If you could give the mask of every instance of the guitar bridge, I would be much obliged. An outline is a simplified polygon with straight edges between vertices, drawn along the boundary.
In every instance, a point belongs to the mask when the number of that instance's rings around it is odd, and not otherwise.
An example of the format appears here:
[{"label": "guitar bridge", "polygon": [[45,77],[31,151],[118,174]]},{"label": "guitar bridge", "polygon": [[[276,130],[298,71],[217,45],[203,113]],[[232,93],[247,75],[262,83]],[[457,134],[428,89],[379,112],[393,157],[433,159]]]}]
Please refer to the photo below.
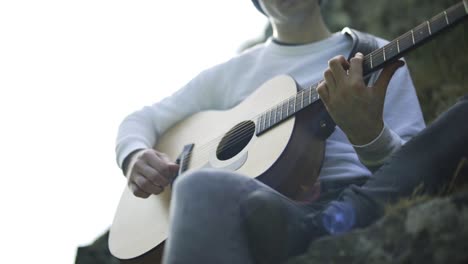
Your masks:
[{"label": "guitar bridge", "polygon": [[178,172],[175,178],[182,174],[188,169],[189,163],[191,156],[192,151],[194,147],[194,144],[188,144],[186,145],[185,145],[181,153],[177,159],[176,162],[180,167]]}]

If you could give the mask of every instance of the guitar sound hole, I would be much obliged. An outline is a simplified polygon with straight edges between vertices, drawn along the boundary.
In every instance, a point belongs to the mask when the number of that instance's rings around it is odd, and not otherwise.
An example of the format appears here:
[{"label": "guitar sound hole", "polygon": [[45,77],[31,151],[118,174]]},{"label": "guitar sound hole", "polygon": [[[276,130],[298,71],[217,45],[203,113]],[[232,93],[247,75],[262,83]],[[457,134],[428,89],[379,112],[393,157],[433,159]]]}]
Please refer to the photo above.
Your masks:
[{"label": "guitar sound hole", "polygon": [[229,131],[223,138],[217,148],[217,152],[216,152],[218,160],[227,160],[233,157],[242,151],[250,141],[254,134],[255,130],[255,123],[252,121],[245,121],[238,124]]}]

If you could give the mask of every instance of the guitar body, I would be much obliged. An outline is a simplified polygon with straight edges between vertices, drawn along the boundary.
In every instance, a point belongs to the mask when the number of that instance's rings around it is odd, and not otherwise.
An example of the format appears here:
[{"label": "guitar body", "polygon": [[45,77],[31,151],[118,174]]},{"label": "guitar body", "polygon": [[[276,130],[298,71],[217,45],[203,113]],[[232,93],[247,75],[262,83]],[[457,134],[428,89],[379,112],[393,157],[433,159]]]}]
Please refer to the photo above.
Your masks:
[{"label": "guitar body", "polygon": [[[156,149],[169,155],[172,160],[177,159],[185,145],[194,143],[187,172],[203,168],[214,168],[233,171],[258,179],[293,199],[299,197],[304,188],[300,186],[303,182],[313,183],[318,175],[324,154],[324,141],[316,138],[311,131],[314,117],[319,116],[316,112],[321,110],[320,103],[309,107],[264,133],[257,136],[253,128],[257,120],[249,120],[263,110],[279,103],[297,93],[297,85],[290,76],[282,75],[268,81],[236,107],[226,111],[208,111],[197,113],[180,122],[168,130],[158,141]],[[122,260],[135,259],[142,263],[144,258],[154,261],[161,257],[162,245],[168,235],[171,190],[167,187],[161,195],[153,195],[146,199],[136,198],[126,186],[121,199],[110,231],[109,248],[113,255]],[[231,153],[220,154],[218,150],[224,144],[229,147],[233,142],[241,142],[241,146]],[[240,126],[243,134],[229,132]]]}]

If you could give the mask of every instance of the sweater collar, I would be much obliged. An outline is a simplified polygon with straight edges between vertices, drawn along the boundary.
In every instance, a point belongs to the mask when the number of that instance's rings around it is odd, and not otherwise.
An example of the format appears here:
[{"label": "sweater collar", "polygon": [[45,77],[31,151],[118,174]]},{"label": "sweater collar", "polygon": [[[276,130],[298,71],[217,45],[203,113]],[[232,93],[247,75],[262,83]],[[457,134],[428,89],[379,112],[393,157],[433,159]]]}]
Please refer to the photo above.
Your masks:
[{"label": "sweater collar", "polygon": [[329,37],[320,41],[315,42],[307,44],[297,45],[293,45],[281,44],[275,41],[270,37],[265,43],[266,52],[282,55],[287,55],[291,56],[298,55],[310,54],[310,53],[322,51],[328,47],[337,45],[337,44],[341,43],[347,39],[345,35],[340,32],[336,32]]}]

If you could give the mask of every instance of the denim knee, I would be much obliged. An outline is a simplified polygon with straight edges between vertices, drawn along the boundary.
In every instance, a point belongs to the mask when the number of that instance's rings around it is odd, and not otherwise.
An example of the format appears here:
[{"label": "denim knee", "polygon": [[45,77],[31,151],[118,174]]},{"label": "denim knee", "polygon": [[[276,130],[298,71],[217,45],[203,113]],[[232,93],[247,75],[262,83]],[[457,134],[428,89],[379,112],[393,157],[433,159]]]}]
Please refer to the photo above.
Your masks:
[{"label": "denim knee", "polygon": [[465,95],[459,98],[458,97],[458,102],[467,101],[468,103],[468,94],[465,94]]},{"label": "denim knee", "polygon": [[[248,218],[252,213],[260,211],[265,211],[272,210],[274,209],[270,207],[278,207],[280,203],[276,203],[279,198],[275,193],[270,190],[257,189],[247,195],[242,199],[241,204],[241,214],[243,218]],[[279,210],[281,208],[274,208],[275,210]]]},{"label": "denim knee", "polygon": [[184,174],[177,178],[174,184],[174,192],[197,192],[202,193],[225,192],[229,190],[230,188],[241,184],[247,180],[251,180],[246,177],[229,171],[221,170],[217,169],[205,168]]}]

